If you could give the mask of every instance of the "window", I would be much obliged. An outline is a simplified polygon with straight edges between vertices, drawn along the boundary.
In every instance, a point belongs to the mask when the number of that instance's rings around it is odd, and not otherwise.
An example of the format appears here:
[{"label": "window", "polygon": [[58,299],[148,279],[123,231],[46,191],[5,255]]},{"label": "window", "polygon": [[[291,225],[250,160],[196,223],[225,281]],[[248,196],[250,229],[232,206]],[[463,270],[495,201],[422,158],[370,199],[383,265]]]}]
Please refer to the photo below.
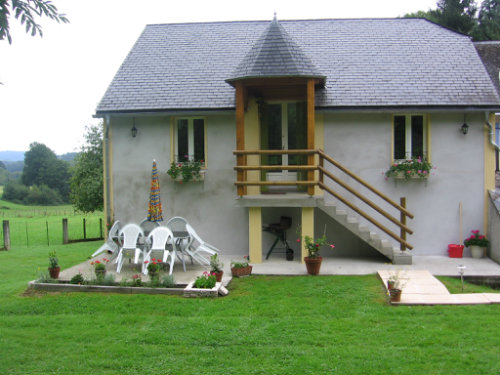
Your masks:
[{"label": "window", "polygon": [[394,160],[399,160],[416,158],[420,157],[427,158],[427,126],[423,115],[396,115],[394,118],[393,130],[394,129],[393,137],[394,141],[393,149],[394,151],[393,156]]},{"label": "window", "polygon": [[198,118],[184,118],[182,119],[177,119],[175,129],[175,157],[177,162],[185,162],[191,160],[205,162],[205,123],[204,119]]}]

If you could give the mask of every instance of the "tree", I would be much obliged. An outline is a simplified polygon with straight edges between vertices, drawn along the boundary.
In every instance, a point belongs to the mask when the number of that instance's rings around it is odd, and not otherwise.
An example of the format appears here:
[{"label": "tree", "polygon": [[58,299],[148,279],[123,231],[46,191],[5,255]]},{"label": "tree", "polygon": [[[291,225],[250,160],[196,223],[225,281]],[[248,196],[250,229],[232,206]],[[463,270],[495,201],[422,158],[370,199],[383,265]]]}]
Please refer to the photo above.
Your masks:
[{"label": "tree", "polygon": [[500,40],[500,0],[483,0],[480,9],[478,19],[479,22],[476,28],[474,29],[472,34],[475,40]]},{"label": "tree", "polygon": [[6,37],[10,45],[12,42],[12,38],[10,34],[10,27],[9,20],[12,14],[20,21],[21,25],[25,25],[26,32],[34,36],[38,33],[42,38],[43,34],[41,26],[37,23],[35,18],[45,16],[57,22],[69,23],[69,21],[65,14],[59,13],[57,7],[47,0],[0,0],[0,40],[4,40]]},{"label": "tree", "polygon": [[72,168],[72,175],[70,183],[71,191],[70,198],[75,208],[85,213],[103,209],[103,140],[102,125],[94,125],[86,127],[85,144],[82,148],[81,152],[76,156],[74,165]]},{"label": "tree", "polygon": [[404,17],[409,18],[425,18],[446,27],[464,34],[470,35],[472,31],[477,25],[477,20],[475,17],[477,10],[475,0],[437,0],[437,9],[433,9],[426,11],[419,11],[415,13],[406,14]]},{"label": "tree", "polygon": [[35,142],[30,145],[30,150],[25,153],[24,167],[21,180],[23,184],[29,187],[36,185],[38,186],[45,185],[50,188],[58,191],[64,201],[68,201],[69,195],[69,180],[70,176],[68,163],[58,159],[55,153],[43,144]]}]

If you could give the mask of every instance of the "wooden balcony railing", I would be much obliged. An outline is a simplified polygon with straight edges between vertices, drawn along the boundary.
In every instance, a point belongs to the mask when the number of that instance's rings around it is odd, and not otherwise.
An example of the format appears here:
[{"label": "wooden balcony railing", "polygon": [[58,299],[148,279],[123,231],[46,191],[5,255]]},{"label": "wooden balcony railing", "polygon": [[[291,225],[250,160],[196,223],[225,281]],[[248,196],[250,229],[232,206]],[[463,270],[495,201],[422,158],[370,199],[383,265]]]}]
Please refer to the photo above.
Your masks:
[{"label": "wooden balcony railing", "polygon": [[[407,234],[414,233],[406,224],[406,219],[415,217],[406,208],[406,199],[402,197],[399,204],[332,158],[320,149],[316,150],[247,150],[233,151],[240,164],[235,167],[238,177],[235,183],[238,188],[238,196],[246,195],[246,186],[307,186],[309,196],[313,195],[315,185],[327,192],[401,244],[401,250],[414,248],[411,244],[406,241]],[[247,165],[247,155],[285,155],[318,155],[317,164],[307,165]],[[272,170],[307,171],[307,179],[299,181],[271,181],[247,180],[247,171],[274,171]],[[339,178],[325,167],[325,162],[350,177],[394,208],[399,212],[399,219],[394,216]],[[361,208],[356,205],[332,188],[331,184],[325,184],[325,176],[359,199],[366,205],[374,210],[379,217],[396,225],[401,230],[399,235]],[[319,171],[317,180],[315,180],[315,171]],[[317,158],[307,158],[312,161]]]}]

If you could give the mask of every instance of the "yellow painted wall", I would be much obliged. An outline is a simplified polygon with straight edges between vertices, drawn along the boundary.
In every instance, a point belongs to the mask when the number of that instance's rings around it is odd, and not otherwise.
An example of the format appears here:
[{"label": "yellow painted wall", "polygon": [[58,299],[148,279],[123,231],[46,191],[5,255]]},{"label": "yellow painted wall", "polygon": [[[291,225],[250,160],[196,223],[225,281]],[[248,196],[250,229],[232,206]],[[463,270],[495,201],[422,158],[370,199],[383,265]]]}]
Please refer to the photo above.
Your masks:
[{"label": "yellow painted wall", "polygon": [[[489,198],[488,194],[488,190],[495,189],[495,154],[496,150],[491,144],[489,135],[490,131],[489,127],[485,125],[484,128],[484,187],[485,185],[484,194],[484,227],[483,229],[484,233],[487,233],[488,227],[488,202]],[[489,122],[493,127],[495,123],[495,114],[490,112],[489,117]]]},{"label": "yellow painted wall", "polygon": [[[104,138],[103,141],[103,186],[104,192],[103,197],[104,219],[106,224],[111,223],[115,220],[114,215],[114,207],[113,176],[113,162],[112,133],[111,118],[103,118],[103,134],[106,135],[106,127],[109,126],[108,135],[108,141],[107,146]],[[107,225],[105,236],[108,236]],[[107,177],[109,173],[109,180]],[[109,211],[109,218],[108,215],[108,209]],[[109,192],[109,195],[106,193]]]},{"label": "yellow painted wall", "polygon": [[250,259],[252,263],[262,263],[262,211],[261,207],[248,207],[249,223],[249,251]]},{"label": "yellow painted wall", "polygon": [[304,263],[304,257],[306,257],[308,253],[306,248],[304,239],[306,235],[314,239],[314,207],[302,207],[301,220],[301,232],[302,240],[301,238],[302,247],[302,251],[301,262]]}]

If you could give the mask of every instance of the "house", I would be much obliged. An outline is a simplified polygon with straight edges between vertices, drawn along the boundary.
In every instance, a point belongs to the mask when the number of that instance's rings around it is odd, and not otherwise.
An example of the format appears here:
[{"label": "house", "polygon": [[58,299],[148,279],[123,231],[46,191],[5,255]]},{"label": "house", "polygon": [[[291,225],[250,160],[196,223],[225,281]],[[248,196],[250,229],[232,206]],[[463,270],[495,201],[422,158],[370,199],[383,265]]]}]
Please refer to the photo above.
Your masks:
[{"label": "house", "polygon": [[[480,42],[475,42],[474,44],[478,53],[481,58],[486,69],[496,89],[498,94],[500,95],[500,41],[484,41]],[[496,113],[495,125],[496,131],[495,137],[496,139],[496,144],[500,146],[500,113]],[[499,171],[499,167],[498,154],[497,155],[496,170]]]},{"label": "house", "polygon": [[[275,237],[261,228],[288,216],[292,223],[286,234],[297,261],[306,253],[296,238],[326,234],[336,247],[334,252],[322,251],[325,257],[384,257],[401,264],[411,263],[411,255],[446,255],[448,244],[457,243],[475,229],[487,230],[487,190],[494,188],[495,148],[489,137],[495,114],[500,108],[500,98],[470,38],[423,19],[330,19],[277,21],[218,22],[147,25],[123,63],[98,106],[95,114],[105,121],[105,209],[108,223],[115,219],[138,222],[146,216],[152,159],[156,159],[161,172],[161,196],[166,217],[179,215],[187,218],[204,238],[228,254],[250,255],[253,263],[263,262]],[[433,169],[426,176],[415,179],[385,178],[385,173],[392,164],[419,157],[432,163]],[[202,181],[180,183],[173,180],[165,173],[172,163],[182,163],[189,159],[203,161]]]}]

